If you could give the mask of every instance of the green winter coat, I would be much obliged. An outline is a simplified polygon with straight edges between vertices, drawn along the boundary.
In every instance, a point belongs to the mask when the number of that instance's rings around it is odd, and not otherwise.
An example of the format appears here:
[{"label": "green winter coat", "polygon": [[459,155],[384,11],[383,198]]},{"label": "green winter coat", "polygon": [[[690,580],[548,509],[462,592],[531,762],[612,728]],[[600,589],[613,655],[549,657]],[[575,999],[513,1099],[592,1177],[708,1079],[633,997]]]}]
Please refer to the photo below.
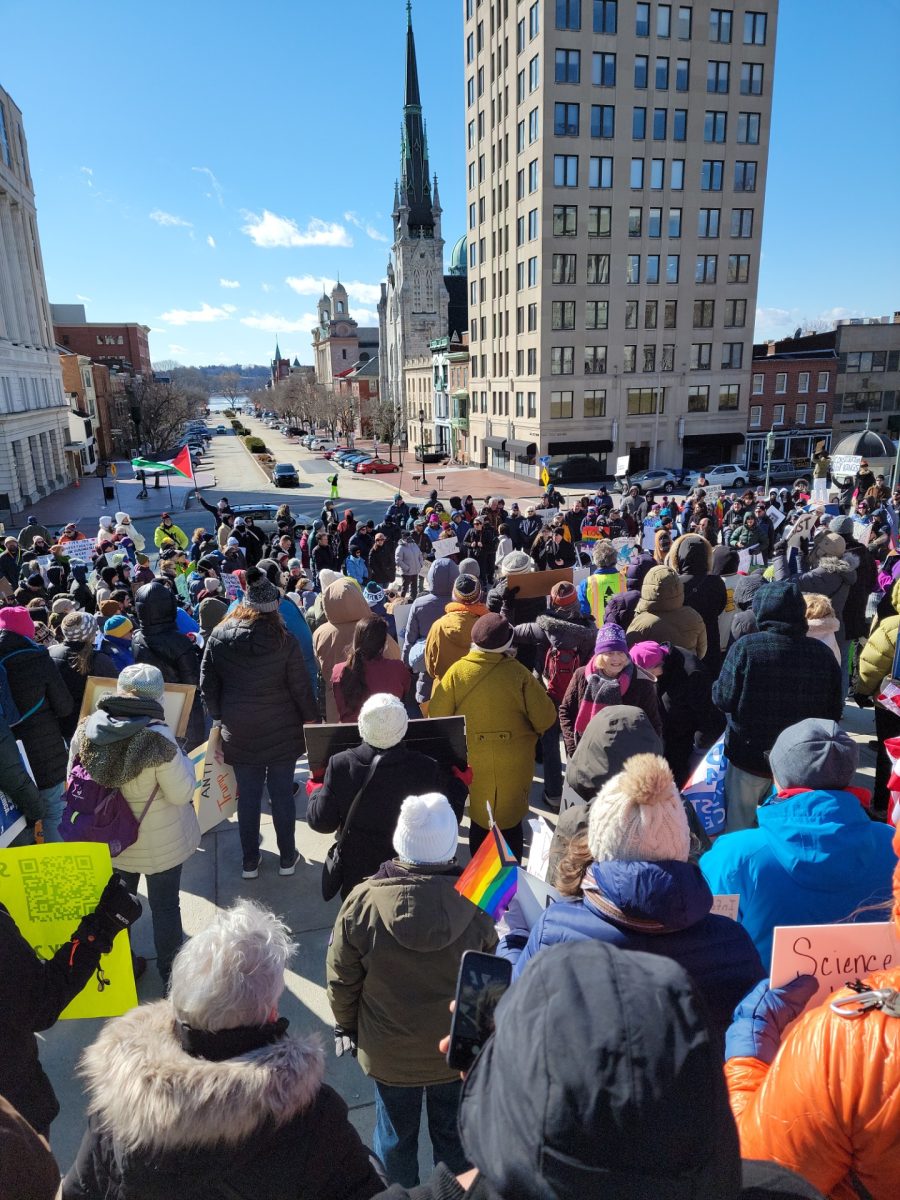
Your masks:
[{"label": "green winter coat", "polygon": [[326,972],[327,994],[337,1025],[357,1033],[359,1062],[365,1072],[381,1083],[397,1086],[420,1086],[450,1082],[458,1078],[437,1048],[450,1026],[449,1002],[454,998],[460,961],[465,950],[493,953],[498,939],[491,917],[453,889],[462,869],[455,863],[427,866],[393,863],[384,864],[379,874],[355,886],[340,910],[327,956]]},{"label": "green winter coat", "polygon": [[556,708],[543,686],[529,671],[514,659],[494,652],[472,649],[466,656],[452,666],[434,687],[429,707],[429,717],[465,715],[469,763],[474,774],[470,790],[470,818],[482,828],[489,828],[488,803],[500,829],[512,829],[526,815],[533,776],[535,739],[556,722]]},{"label": "green winter coat", "polygon": [[[891,675],[900,623],[900,616],[895,615],[882,620],[871,634],[860,655],[857,671],[859,683],[858,690],[861,695],[872,695],[877,691],[885,677]],[[891,594],[891,600],[896,611],[900,612],[900,580],[894,584]]]},{"label": "green winter coat", "polygon": [[629,648],[641,641],[652,640],[660,643],[669,642],[696,655],[702,659],[707,653],[707,635],[704,620],[696,610],[684,605],[684,586],[678,575],[669,567],[660,565],[651,569],[644,578],[641,589],[641,598],[636,605],[635,614],[628,628],[626,635]]}]

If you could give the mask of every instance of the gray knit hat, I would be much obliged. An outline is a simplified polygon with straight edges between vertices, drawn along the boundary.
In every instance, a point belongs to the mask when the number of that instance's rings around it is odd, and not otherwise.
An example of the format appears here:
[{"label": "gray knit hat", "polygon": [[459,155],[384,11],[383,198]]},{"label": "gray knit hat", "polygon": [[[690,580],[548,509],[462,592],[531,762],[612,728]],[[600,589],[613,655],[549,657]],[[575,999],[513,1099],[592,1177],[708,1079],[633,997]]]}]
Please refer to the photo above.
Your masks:
[{"label": "gray knit hat", "polygon": [[141,663],[125,667],[119,674],[117,684],[118,695],[133,696],[146,699],[161,700],[164,694],[164,680],[161,671],[156,667],[149,664]]},{"label": "gray knit hat", "polygon": [[263,573],[256,568],[249,568],[246,572],[246,588],[243,603],[260,613],[278,612],[281,600],[281,595],[277,587],[272,584]]},{"label": "gray knit hat", "polygon": [[64,640],[72,643],[89,641],[95,636],[97,629],[95,618],[92,614],[80,611],[70,611],[62,618],[61,627]]},{"label": "gray knit hat", "polygon": [[858,766],[859,758],[857,743],[834,722],[815,718],[809,718],[788,727],[777,738],[769,754],[769,763],[773,776],[782,789],[800,787],[815,790],[844,790],[850,785]]},{"label": "gray knit hat", "polygon": [[480,567],[478,561],[473,558],[463,558],[459,564],[459,575],[463,574],[472,576],[477,579],[480,579]]}]

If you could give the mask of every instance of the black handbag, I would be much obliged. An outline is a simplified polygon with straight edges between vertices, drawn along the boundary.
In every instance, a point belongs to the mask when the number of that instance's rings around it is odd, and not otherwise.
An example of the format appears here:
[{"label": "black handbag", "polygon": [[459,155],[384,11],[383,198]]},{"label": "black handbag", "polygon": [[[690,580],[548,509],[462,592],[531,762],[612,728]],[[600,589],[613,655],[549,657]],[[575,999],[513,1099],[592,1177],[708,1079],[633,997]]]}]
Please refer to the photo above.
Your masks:
[{"label": "black handbag", "polygon": [[321,887],[323,899],[327,901],[333,898],[341,890],[344,880],[344,871],[342,859],[342,848],[349,831],[352,819],[362,795],[368,786],[381,759],[381,755],[376,755],[370,765],[362,785],[354,797],[342,827],[335,841],[327,852],[322,868]]}]

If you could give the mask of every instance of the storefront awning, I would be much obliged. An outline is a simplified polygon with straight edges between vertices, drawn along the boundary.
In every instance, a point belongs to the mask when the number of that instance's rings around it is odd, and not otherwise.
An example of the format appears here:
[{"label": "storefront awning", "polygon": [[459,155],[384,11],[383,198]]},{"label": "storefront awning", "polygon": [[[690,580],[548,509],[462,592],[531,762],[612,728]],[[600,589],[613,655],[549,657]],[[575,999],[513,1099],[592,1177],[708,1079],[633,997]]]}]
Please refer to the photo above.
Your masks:
[{"label": "storefront awning", "polygon": [[696,446],[727,445],[740,445],[745,443],[745,435],[741,432],[712,432],[705,434],[686,434],[683,439],[683,446],[687,447]]},{"label": "storefront awning", "polygon": [[593,454],[598,455],[606,454],[612,451],[614,447],[613,442],[607,439],[596,439],[592,440],[555,442],[557,443],[548,443],[547,452],[549,456],[562,455],[568,456],[578,454],[589,455]]},{"label": "storefront awning", "polygon": [[483,445],[488,448],[502,452],[504,452],[507,444],[507,439],[498,437],[485,437],[483,440]]},{"label": "storefront awning", "polygon": [[537,444],[533,442],[518,441],[513,439],[507,439],[506,446],[508,452],[511,456],[520,457],[535,457],[537,454]]}]

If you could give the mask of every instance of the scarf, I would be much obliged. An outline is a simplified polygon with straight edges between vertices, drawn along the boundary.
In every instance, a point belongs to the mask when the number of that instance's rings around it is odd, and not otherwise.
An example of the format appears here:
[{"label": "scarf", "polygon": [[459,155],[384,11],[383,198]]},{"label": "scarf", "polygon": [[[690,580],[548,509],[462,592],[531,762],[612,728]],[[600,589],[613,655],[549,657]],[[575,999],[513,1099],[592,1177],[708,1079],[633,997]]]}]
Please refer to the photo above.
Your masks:
[{"label": "scarf", "polygon": [[87,719],[85,733],[88,739],[98,745],[108,745],[131,737],[155,721],[162,722],[166,718],[161,703],[149,698],[129,697],[115,695],[105,697],[99,701],[98,710]]},{"label": "scarf", "polygon": [[273,1022],[260,1026],[243,1026],[214,1031],[198,1030],[183,1022],[177,1022],[177,1030],[182,1049],[190,1056],[216,1062],[239,1057],[280,1040],[286,1033],[289,1023],[288,1019],[282,1017]]},{"label": "scarf", "polygon": [[593,717],[607,706],[622,704],[635,673],[634,664],[629,661],[621,673],[615,679],[610,679],[596,668],[594,657],[585,668],[585,679],[586,687],[580,703],[575,722],[575,734],[580,737]]}]

